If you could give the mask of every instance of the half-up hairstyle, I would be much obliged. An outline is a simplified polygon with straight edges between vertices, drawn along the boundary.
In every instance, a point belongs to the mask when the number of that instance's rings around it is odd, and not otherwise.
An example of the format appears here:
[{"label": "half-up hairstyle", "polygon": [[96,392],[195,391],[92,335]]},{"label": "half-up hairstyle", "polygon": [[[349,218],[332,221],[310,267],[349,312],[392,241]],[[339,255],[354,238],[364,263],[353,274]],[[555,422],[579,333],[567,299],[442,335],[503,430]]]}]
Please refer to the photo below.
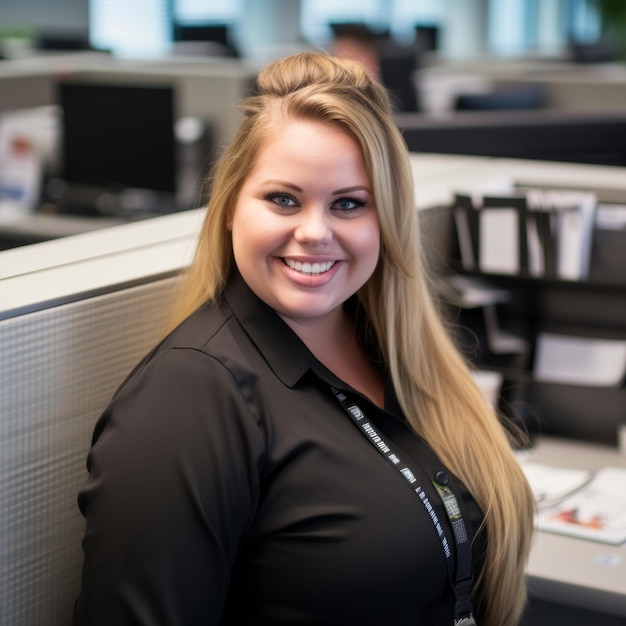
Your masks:
[{"label": "half-up hairstyle", "polygon": [[358,62],[321,53],[302,53],[272,62],[258,76],[258,93],[244,101],[244,122],[215,168],[210,199],[194,259],[186,275],[174,320],[176,324],[204,303],[219,298],[232,266],[232,247],[228,223],[240,191],[268,134],[285,120],[305,119],[333,124],[350,132],[361,148],[378,212],[381,232],[381,255],[375,272],[357,294],[405,414],[415,431],[425,439],[449,468],[466,484],[484,513],[487,536],[487,550],[482,576],[476,583],[481,595],[481,626],[514,626],[520,619],[526,596],[524,570],[532,534],[533,502],[531,491],[513,454],[509,438],[495,414],[476,387],[467,364],[456,349],[440,319],[428,289],[421,253],[411,168],[405,143],[393,120],[389,94]]}]

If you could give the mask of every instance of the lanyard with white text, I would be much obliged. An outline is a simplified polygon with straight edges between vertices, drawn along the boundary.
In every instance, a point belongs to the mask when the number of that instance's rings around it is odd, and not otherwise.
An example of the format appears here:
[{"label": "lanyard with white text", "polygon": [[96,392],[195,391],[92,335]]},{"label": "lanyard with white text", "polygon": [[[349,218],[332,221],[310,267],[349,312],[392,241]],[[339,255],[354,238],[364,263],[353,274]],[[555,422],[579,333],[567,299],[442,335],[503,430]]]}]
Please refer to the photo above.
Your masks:
[{"label": "lanyard with white text", "polygon": [[456,568],[453,568],[451,560],[452,553],[437,514],[424,489],[418,482],[415,476],[398,455],[380,435],[368,420],[362,410],[341,391],[331,386],[330,388],[336,398],[361,431],[374,446],[398,471],[411,486],[425,509],[434,526],[443,548],[450,582],[455,595],[454,626],[477,626],[472,613],[471,589],[473,581],[471,566],[471,545],[458,501],[451,487],[447,473],[443,470],[438,470],[430,480],[441,499],[453,532],[456,550]]}]

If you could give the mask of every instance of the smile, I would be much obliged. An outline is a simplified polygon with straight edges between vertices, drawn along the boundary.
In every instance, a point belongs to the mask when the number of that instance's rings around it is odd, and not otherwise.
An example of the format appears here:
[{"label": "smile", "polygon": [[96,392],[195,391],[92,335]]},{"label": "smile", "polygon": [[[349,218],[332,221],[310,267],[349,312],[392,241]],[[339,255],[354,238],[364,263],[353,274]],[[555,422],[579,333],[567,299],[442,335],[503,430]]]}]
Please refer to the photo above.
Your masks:
[{"label": "smile", "polygon": [[284,261],[287,266],[296,271],[310,275],[318,275],[327,272],[335,263],[335,261],[331,261],[310,263],[297,261],[285,258]]}]

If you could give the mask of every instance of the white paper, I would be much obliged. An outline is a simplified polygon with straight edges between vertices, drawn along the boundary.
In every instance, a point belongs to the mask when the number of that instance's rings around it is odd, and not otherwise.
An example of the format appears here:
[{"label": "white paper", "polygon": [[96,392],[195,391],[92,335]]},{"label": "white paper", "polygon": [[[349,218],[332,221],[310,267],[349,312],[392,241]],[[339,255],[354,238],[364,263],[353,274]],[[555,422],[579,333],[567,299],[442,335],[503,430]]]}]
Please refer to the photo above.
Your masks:
[{"label": "white paper", "polygon": [[592,473],[588,470],[554,467],[531,461],[521,462],[521,467],[530,486],[538,506],[542,508],[553,506],[584,486],[590,480]]},{"label": "white paper", "polygon": [[537,339],[534,376],[539,381],[596,386],[620,386],[626,370],[626,340],[598,339],[562,335],[551,333],[541,333]]},{"label": "white paper", "polygon": [[594,475],[591,481],[555,506],[539,511],[537,518],[537,525],[540,530],[561,533],[586,539],[618,545],[626,541],[626,468],[616,467],[605,467]]},{"label": "white paper", "polygon": [[514,274],[519,272],[519,250],[518,211],[514,208],[481,208],[479,219],[480,224],[479,229],[480,269],[484,272]]}]

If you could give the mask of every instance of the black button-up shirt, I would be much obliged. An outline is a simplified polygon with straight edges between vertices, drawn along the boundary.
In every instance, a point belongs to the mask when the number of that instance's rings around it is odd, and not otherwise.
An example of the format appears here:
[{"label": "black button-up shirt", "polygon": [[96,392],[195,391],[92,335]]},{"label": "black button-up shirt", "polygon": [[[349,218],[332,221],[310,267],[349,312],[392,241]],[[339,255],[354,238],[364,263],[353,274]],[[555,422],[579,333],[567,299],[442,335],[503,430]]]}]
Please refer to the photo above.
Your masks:
[{"label": "black button-up shirt", "polygon": [[[218,305],[201,308],[150,353],[127,378],[98,422],[88,463],[91,474],[78,499],[87,521],[82,592],[76,607],[75,625],[293,625],[452,625],[453,603],[442,546],[428,513],[396,470],[359,431],[329,390],[330,383],[352,397],[382,432],[385,420],[403,420],[389,384],[383,412],[324,368],[274,311],[258,299],[235,271]],[[482,514],[465,491],[470,528],[477,529]],[[485,541],[480,535],[474,551],[482,553]],[[433,496],[441,520],[446,520],[443,508]],[[425,444],[415,437],[415,450]],[[419,465],[411,469],[420,477]]]}]

